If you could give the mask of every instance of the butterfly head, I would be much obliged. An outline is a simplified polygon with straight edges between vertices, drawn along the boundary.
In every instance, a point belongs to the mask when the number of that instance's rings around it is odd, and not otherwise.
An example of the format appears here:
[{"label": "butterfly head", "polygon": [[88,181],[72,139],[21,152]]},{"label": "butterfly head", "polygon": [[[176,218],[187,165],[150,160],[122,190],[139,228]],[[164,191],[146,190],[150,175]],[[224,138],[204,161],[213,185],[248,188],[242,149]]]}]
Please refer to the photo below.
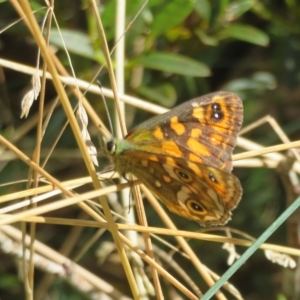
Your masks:
[{"label": "butterfly head", "polygon": [[113,138],[111,137],[108,138],[101,135],[99,136],[99,140],[100,150],[99,148],[100,153],[108,156],[112,155],[115,151],[115,142]]},{"label": "butterfly head", "polygon": [[132,166],[124,154],[126,150],[130,150],[132,146],[130,142],[124,139],[119,140],[112,137],[108,137],[100,136],[99,139],[100,148],[99,152],[105,156],[107,156],[113,164],[114,166],[114,170],[118,172],[121,176],[127,173],[131,173],[132,169]]}]

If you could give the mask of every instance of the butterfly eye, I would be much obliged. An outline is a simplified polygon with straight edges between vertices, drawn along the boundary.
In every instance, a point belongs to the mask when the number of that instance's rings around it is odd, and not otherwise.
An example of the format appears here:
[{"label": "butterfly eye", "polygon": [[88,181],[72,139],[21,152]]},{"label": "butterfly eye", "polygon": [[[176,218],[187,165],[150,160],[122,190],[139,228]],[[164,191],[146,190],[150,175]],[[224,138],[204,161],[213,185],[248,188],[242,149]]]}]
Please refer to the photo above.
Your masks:
[{"label": "butterfly eye", "polygon": [[180,170],[174,170],[176,175],[182,180],[182,181],[187,183],[192,181],[193,179],[190,175]]},{"label": "butterfly eye", "polygon": [[109,153],[113,153],[115,152],[115,148],[116,148],[115,144],[113,140],[111,140],[107,142],[106,147]]},{"label": "butterfly eye", "polygon": [[192,199],[188,199],[186,202],[187,207],[192,211],[196,213],[204,213],[205,211],[203,207],[199,204],[200,203]]}]

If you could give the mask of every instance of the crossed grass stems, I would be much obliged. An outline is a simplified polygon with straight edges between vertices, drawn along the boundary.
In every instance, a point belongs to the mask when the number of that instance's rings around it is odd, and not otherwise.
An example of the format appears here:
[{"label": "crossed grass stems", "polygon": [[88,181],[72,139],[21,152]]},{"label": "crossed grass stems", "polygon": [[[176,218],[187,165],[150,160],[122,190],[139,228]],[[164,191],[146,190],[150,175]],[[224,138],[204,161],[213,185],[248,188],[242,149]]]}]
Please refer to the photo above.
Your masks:
[{"label": "crossed grass stems", "polygon": [[[38,174],[43,176],[46,185],[7,195],[0,197],[0,201],[9,201],[28,197],[32,199],[22,205],[30,205],[30,209],[10,215],[17,208],[10,206],[6,207],[5,213],[9,215],[3,215],[0,221],[1,225],[8,225],[18,221],[39,223],[60,224],[74,226],[85,226],[102,227],[95,236],[96,241],[107,228],[112,232],[116,245],[119,251],[120,258],[126,273],[133,294],[136,299],[141,288],[136,285],[134,276],[142,276],[143,288],[149,293],[161,294],[161,289],[156,270],[188,297],[195,300],[203,294],[174,260],[167,261],[184,279],[189,288],[182,284],[151,259],[151,252],[157,253],[162,260],[169,257],[153,244],[148,239],[150,233],[152,238],[159,238],[155,235],[173,235],[179,245],[180,253],[188,257],[209,287],[220,277],[201,263],[198,257],[189,246],[186,239],[196,238],[223,243],[229,254],[230,264],[238,257],[233,245],[237,244],[249,247],[253,239],[245,234],[228,228],[223,229],[227,237],[200,233],[178,231],[163,209],[147,190],[143,191],[160,217],[169,229],[147,227],[145,216],[140,216],[140,226],[125,224],[115,225],[115,215],[111,215],[105,199],[101,201],[107,221],[101,218],[100,206],[93,201],[86,200],[103,195],[107,195],[109,199],[113,193],[129,184],[112,185],[101,189],[96,182],[96,190],[79,196],[72,192],[75,188],[90,182],[91,177],[72,180],[62,183],[57,181],[36,163],[28,158],[1,136],[0,142],[22,160],[29,164],[35,174],[33,178],[35,183],[42,181]],[[86,112],[92,122],[103,131],[105,127],[80,91],[88,88],[90,92],[100,93],[98,86],[75,79],[69,76],[60,63],[43,43],[39,29],[35,24],[26,5],[25,1],[20,1],[22,10],[28,17],[27,25],[31,29],[49,68],[49,72],[38,72],[33,68],[14,63],[1,60],[1,64],[12,68],[16,67],[19,71],[33,75],[33,90],[29,96],[35,97],[39,88],[43,89],[45,82],[44,78],[52,78],[63,106],[88,168],[93,173],[92,177],[94,181],[99,179],[90,160],[95,158],[95,150],[90,150],[90,155],[86,150],[87,139],[82,140],[82,136],[87,136]],[[300,142],[291,143],[273,118],[267,117],[252,125],[248,130],[265,122],[269,123],[284,143],[275,147],[265,148],[241,137],[238,138],[238,147],[250,151],[233,156],[233,160],[240,159],[233,164],[237,166],[266,166],[274,169],[285,157],[278,153],[268,153],[272,151],[280,151],[299,146]],[[85,270],[76,265],[66,263],[68,252],[62,256],[37,241],[33,247],[34,234],[35,230],[33,225],[31,232],[32,240],[25,241],[29,248],[28,255],[31,259],[33,264],[49,272],[42,262],[60,267],[60,275],[66,278],[77,287],[78,283],[67,275],[70,271],[80,275],[82,280],[90,284],[91,290],[98,288],[102,292],[109,294],[109,287],[105,291],[103,282]],[[65,207],[76,203],[96,221],[72,220],[39,217],[40,214]],[[299,250],[279,246],[263,244],[261,248],[268,250],[268,259],[289,266],[293,266],[293,260],[289,260],[287,254],[291,255],[300,256]],[[51,107],[46,107],[35,116],[30,117],[22,126],[25,130],[18,137],[14,136],[11,140],[15,143],[31,128],[37,124],[40,129],[38,134],[42,137],[45,129],[40,124],[46,114],[49,121],[57,102],[57,98]],[[137,265],[141,264],[140,256],[151,266],[154,286],[149,282],[142,267],[131,266],[123,246],[125,244],[136,254],[129,254],[137,261]],[[149,257],[138,247],[126,237],[118,233],[122,230],[127,231],[143,232]],[[73,111],[68,102],[62,83],[66,84],[79,100],[78,118],[75,120]],[[53,187],[59,188],[68,198],[35,208],[32,200],[40,201],[52,197],[56,192]],[[135,98],[126,96],[121,96],[126,103],[141,107],[150,107],[153,111],[161,113],[164,109]],[[20,232],[14,232],[12,227],[7,226],[0,228],[5,236],[17,240],[21,240]],[[291,169],[280,171],[283,177],[291,170],[296,173],[300,172],[298,152],[292,150],[297,163],[291,165]],[[238,299],[243,298],[234,287],[228,283],[223,286]],[[117,100],[116,87],[114,92],[103,88],[102,93],[110,99],[113,95]],[[230,238],[232,233],[237,233],[249,241]],[[25,258],[27,253],[20,251],[15,253],[10,254]],[[83,248],[74,261],[78,260],[87,251]],[[113,80],[113,71],[108,59],[108,71]],[[216,295],[218,299],[225,299],[225,295],[219,291]],[[142,201],[137,200],[139,213],[142,213]],[[42,77],[41,86],[36,83],[40,75]],[[173,252],[179,251],[175,246],[169,245]],[[60,70],[64,78],[58,75],[56,68]],[[35,258],[41,253],[40,263]],[[103,49],[109,59],[108,49]],[[99,19],[99,31],[101,32],[101,20]],[[76,229],[71,237],[79,233]],[[42,150],[37,148],[36,154]],[[240,132],[245,133],[247,128]],[[109,134],[105,131],[100,134]],[[77,122],[81,122],[79,128]],[[119,214],[116,218],[122,218]],[[102,30],[102,39],[104,34]]]}]

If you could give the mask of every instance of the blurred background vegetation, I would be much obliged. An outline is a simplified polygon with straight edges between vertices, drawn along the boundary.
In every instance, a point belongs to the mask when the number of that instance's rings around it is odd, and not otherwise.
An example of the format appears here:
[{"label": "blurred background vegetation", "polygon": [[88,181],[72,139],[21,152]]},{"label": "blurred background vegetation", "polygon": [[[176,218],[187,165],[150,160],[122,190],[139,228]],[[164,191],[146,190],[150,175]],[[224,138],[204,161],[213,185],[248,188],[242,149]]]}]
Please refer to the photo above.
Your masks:
[{"label": "blurred background vegetation", "polygon": [[[126,44],[125,87],[126,93],[169,108],[194,97],[220,90],[236,92],[244,102],[244,124],[247,125],[268,114],[274,117],[291,140],[299,140],[300,117],[300,10],[297,0],[274,1],[268,0],[198,0],[194,1],[184,0],[165,1],[149,0],[142,11],[138,14],[145,0],[127,1],[126,25],[135,19],[126,33]],[[257,237],[268,227],[286,206],[285,193],[275,169],[259,168],[235,168],[234,173],[240,178],[244,191],[243,199],[234,213],[230,226]],[[105,62],[89,0],[64,0],[55,2],[54,11],[78,78],[90,81],[100,66]],[[290,299],[283,286],[284,274],[283,268],[268,261],[261,252],[257,252],[230,280],[246,299]],[[1,83],[0,122],[2,134],[9,137],[13,129],[18,131],[26,120],[20,118],[20,101],[30,85],[30,76],[8,69],[2,69]],[[0,34],[0,57],[32,66],[36,64],[37,50],[35,41],[21,20]],[[82,160],[78,155],[77,146],[70,129],[66,129],[46,169],[61,180],[88,175]],[[107,232],[78,262],[130,295],[121,266],[115,268],[112,261],[106,261],[103,265],[97,264],[96,250],[103,241],[112,239]],[[15,263],[4,254],[0,254],[0,299],[23,299],[22,283],[17,275]],[[218,244],[193,239],[190,243],[203,262],[220,275],[227,269],[227,254]],[[110,48],[115,45],[116,1],[101,1],[99,12],[101,16]],[[38,225],[36,237],[57,250],[71,229],[61,226]],[[0,183],[26,179],[28,168],[19,160],[1,161]],[[59,106],[55,111],[43,140],[43,149],[49,149],[66,118],[63,111]],[[266,146],[280,143],[279,137],[266,125],[247,134],[247,138]],[[85,299],[81,295],[57,279],[48,292],[51,299]],[[0,22],[2,30],[19,18],[9,1],[0,1]],[[51,32],[51,44],[64,65],[70,67],[54,22]],[[17,146],[30,156],[35,142],[35,128],[16,142]],[[151,117],[149,113],[128,109],[128,128],[130,128]],[[268,242],[287,246],[287,229],[282,225]],[[86,228],[69,257],[72,258],[93,234],[96,229]],[[200,230],[198,225],[179,217],[172,215],[178,228],[191,231]],[[43,1],[30,1],[40,25],[46,13]],[[54,212],[55,216],[76,218],[81,213],[76,206]],[[96,96],[87,94],[88,99],[98,113],[106,119],[101,100]],[[150,206],[145,203],[150,225],[163,225],[156,217]],[[108,75],[105,68],[98,77],[104,87],[110,87]],[[13,185],[1,188],[1,194],[17,191],[26,185]],[[55,90],[49,81],[46,92],[46,103],[55,96]],[[206,289],[205,284],[191,268],[191,276],[201,288]],[[178,255],[173,258],[187,270],[187,261]],[[97,146],[97,130],[91,127],[92,139]],[[36,286],[38,286],[41,273],[37,272]],[[38,111],[35,103],[30,114]],[[105,164],[99,158],[100,170]],[[237,247],[238,252],[242,253],[246,249]],[[113,108],[113,102],[109,100],[109,107]],[[170,299],[166,288],[166,299]]]}]

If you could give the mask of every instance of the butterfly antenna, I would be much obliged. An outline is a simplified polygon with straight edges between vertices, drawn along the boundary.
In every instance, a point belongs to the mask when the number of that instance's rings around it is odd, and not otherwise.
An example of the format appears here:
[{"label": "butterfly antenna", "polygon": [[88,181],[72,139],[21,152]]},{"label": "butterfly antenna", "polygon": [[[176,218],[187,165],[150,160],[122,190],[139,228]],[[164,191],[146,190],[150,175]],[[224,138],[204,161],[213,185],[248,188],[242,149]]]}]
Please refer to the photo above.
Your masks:
[{"label": "butterfly antenna", "polygon": [[106,111],[109,124],[110,131],[112,136],[114,136],[114,133],[111,119],[108,108],[107,103],[102,90],[102,86],[100,81],[98,80],[97,79],[97,83],[99,87],[101,92],[101,96],[103,101],[104,106]]}]

